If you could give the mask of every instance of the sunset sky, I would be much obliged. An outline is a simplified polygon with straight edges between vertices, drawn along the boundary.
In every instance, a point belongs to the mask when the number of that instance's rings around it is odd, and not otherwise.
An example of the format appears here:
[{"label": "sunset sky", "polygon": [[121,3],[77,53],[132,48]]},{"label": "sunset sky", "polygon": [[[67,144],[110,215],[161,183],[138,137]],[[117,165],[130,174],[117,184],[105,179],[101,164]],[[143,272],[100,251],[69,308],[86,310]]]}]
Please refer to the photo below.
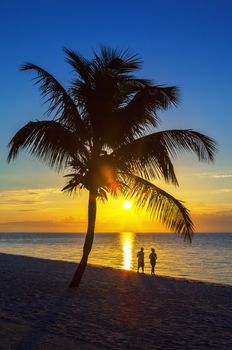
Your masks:
[{"label": "sunset sky", "polygon": [[[199,163],[196,157],[184,154],[175,161],[176,171],[180,186],[176,188],[158,182],[164,189],[184,202],[189,209],[197,231],[202,232],[232,232],[232,160],[231,156],[232,144],[232,49],[231,45],[232,31],[231,15],[232,11],[232,2],[228,0],[176,0],[158,1],[154,0],[82,1],[76,0],[14,1],[1,4],[0,24],[1,30],[1,80],[0,117],[1,121],[0,138],[0,232],[21,231],[40,231],[84,232],[86,228],[87,212],[87,196],[85,192],[72,196],[62,193],[61,189],[64,185],[63,174],[57,174],[39,161],[25,153],[20,155],[14,163],[6,164],[7,144],[16,131],[30,120],[43,119],[44,110],[37,87],[33,86],[32,74],[18,71],[19,65],[28,60],[46,69],[66,86],[72,78],[72,73],[64,58],[63,47],[75,50],[91,59],[93,50],[97,50],[101,44],[119,48],[127,48],[141,57],[144,63],[142,70],[138,73],[140,77],[148,78],[159,84],[178,85],[181,90],[181,101],[178,107],[160,114],[162,121],[159,130],[191,128],[215,138],[218,143],[218,150],[214,164]],[[119,232],[123,231],[144,232],[155,232],[166,231],[165,227],[161,226],[149,219],[146,213],[137,213],[134,209],[126,210],[122,207],[123,197],[98,206],[96,232]]]}]

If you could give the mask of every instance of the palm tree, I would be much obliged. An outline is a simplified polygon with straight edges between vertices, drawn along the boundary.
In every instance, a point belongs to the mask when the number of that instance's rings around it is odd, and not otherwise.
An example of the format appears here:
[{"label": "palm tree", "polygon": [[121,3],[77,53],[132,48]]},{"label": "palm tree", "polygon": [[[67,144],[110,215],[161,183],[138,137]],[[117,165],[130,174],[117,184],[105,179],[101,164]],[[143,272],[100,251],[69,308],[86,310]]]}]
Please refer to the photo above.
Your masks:
[{"label": "palm tree", "polygon": [[83,255],[69,287],[77,287],[83,275],[93,243],[96,217],[96,199],[107,200],[108,194],[116,195],[121,194],[132,200],[139,209],[146,209],[154,219],[168,227],[186,240],[191,241],[194,229],[189,213],[183,203],[151,182],[163,178],[167,183],[178,184],[172,161],[180,151],[189,151],[195,153],[200,161],[213,161],[216,148],[214,140],[198,132],[191,130],[170,130],[154,132],[159,122],[157,114],[158,110],[165,110],[178,102],[178,87],[153,85],[152,81],[138,78],[133,75],[134,71],[141,68],[141,62],[137,56],[129,54],[127,50],[121,51],[102,47],[99,55],[95,52],[92,60],[88,60],[78,53],[65,49],[67,62],[72,66],[75,76],[68,89],[64,88],[53,76],[39,66],[29,63],[22,65],[21,70],[33,70],[36,74],[35,83],[40,85],[40,90],[48,105],[47,115],[52,118],[45,120],[29,122],[14,135],[9,144],[8,162],[15,159],[19,152],[24,149],[39,158],[57,171],[68,170],[66,186],[62,190],[72,192],[84,188],[89,192],[88,209],[88,227],[83,249]]}]

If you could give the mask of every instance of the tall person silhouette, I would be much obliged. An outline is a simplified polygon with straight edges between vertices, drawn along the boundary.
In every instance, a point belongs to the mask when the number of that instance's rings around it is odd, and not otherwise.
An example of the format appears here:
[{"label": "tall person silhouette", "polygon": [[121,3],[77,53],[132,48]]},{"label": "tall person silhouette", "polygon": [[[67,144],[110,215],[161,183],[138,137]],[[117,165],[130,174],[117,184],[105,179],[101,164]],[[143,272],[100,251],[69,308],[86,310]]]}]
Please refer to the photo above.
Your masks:
[{"label": "tall person silhouette", "polygon": [[157,255],[154,248],[151,248],[151,252],[149,256],[151,267],[151,274],[155,274],[155,268],[157,257]]}]

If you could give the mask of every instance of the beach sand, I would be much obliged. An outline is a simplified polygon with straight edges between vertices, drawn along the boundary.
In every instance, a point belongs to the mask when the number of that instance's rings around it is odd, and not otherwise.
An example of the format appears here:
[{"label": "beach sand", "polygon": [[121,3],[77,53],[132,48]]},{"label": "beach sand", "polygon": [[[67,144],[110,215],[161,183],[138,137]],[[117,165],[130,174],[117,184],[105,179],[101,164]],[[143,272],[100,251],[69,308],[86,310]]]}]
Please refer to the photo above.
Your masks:
[{"label": "beach sand", "polygon": [[156,277],[108,268],[89,266],[86,271],[80,288],[76,290],[69,289],[68,284],[76,268],[76,264],[28,257],[0,254],[0,349],[47,349],[51,350],[70,349],[146,349],[179,350],[200,349],[227,350],[232,349],[232,318],[231,313],[232,287],[163,277]]}]

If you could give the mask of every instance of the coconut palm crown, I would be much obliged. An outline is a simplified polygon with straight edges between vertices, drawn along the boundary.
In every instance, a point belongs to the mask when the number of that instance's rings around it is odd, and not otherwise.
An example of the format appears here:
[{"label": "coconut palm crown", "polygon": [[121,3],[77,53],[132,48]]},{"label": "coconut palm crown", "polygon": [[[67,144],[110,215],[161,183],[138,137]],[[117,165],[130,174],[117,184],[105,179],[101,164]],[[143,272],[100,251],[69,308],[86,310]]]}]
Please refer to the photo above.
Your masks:
[{"label": "coconut palm crown", "polygon": [[47,114],[49,119],[29,122],[14,135],[9,144],[8,162],[12,160],[24,149],[39,158],[57,171],[67,171],[67,182],[63,190],[71,192],[84,188],[89,191],[88,226],[83,251],[83,256],[69,287],[77,287],[83,275],[93,243],[96,214],[96,198],[107,200],[108,194],[116,195],[121,194],[130,199],[140,209],[146,209],[155,220],[163,224],[185,239],[191,241],[194,229],[189,213],[182,202],[155,185],[157,178],[174,185],[178,185],[172,160],[182,151],[189,151],[196,154],[200,161],[213,161],[216,148],[214,139],[193,130],[166,130],[153,133],[159,122],[157,114],[159,110],[165,110],[178,103],[179,89],[174,86],[158,86],[149,80],[137,78],[133,73],[142,67],[140,59],[126,50],[122,51],[102,47],[99,54],[94,52],[93,59],[89,60],[76,52],[65,49],[67,63],[71,65],[75,75],[69,88],[65,89],[53,76],[39,66],[29,63],[22,65],[21,70],[32,70],[36,74],[35,83],[39,85],[41,93],[48,105]]}]

